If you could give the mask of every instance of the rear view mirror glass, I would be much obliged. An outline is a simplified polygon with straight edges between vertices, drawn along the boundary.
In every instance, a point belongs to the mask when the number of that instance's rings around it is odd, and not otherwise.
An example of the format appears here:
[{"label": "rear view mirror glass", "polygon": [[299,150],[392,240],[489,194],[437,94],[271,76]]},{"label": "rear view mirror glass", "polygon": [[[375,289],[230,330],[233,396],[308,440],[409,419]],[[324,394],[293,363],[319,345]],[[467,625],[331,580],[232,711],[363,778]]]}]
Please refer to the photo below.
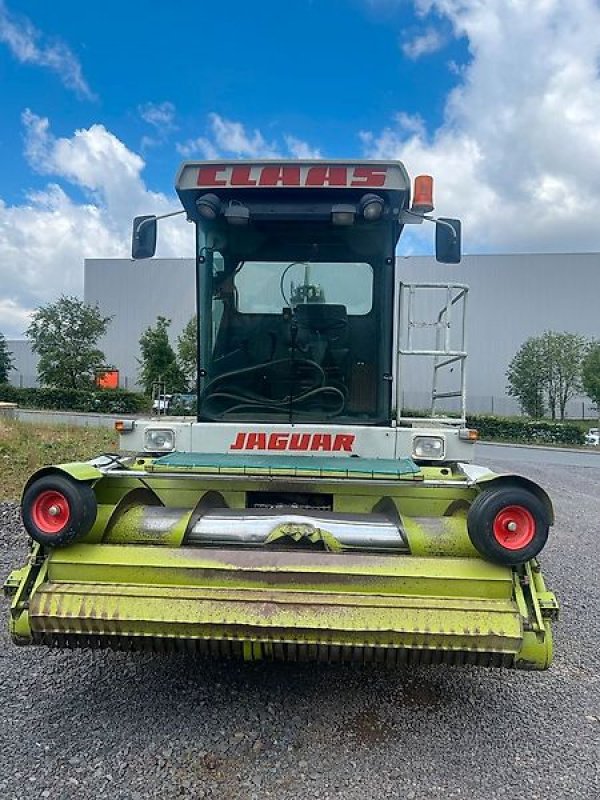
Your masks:
[{"label": "rear view mirror glass", "polygon": [[459,219],[439,218],[436,228],[436,258],[439,262],[446,263],[460,263],[461,259],[461,223]]},{"label": "rear view mirror glass", "polygon": [[143,259],[153,257],[156,251],[157,231],[157,221],[154,215],[148,216],[139,216],[134,218],[132,236],[132,259]]}]

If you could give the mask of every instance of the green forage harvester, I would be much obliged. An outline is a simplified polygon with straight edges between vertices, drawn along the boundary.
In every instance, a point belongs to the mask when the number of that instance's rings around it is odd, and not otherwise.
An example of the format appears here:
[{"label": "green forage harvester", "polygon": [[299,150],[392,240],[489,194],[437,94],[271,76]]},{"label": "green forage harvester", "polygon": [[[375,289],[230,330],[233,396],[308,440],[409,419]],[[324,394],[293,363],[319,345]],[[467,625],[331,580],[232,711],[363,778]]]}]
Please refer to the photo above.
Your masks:
[{"label": "green forage harvester", "polygon": [[[412,186],[401,162],[359,161],[184,162],[177,175],[176,190],[196,233],[198,349],[195,418],[169,416],[170,386],[158,386],[152,418],[118,421],[122,454],[45,468],[30,477],[22,498],[23,522],[33,544],[27,563],[9,576],[4,589],[12,599],[10,626],[15,643],[66,647],[173,648],[209,655],[261,659],[379,662],[386,664],[471,664],[544,670],[552,660],[551,622],[559,610],[553,594],[547,590],[537,559],[553,522],[552,504],[543,488],[519,475],[499,475],[471,463],[476,432],[465,427],[465,315],[468,287],[454,282],[403,284],[394,255],[404,225],[435,224],[437,261],[460,262],[461,222],[434,218],[432,178],[419,175]],[[142,259],[155,255],[158,216],[135,218],[131,256]],[[432,389],[430,408],[420,418],[403,414],[403,392],[425,373]]]}]

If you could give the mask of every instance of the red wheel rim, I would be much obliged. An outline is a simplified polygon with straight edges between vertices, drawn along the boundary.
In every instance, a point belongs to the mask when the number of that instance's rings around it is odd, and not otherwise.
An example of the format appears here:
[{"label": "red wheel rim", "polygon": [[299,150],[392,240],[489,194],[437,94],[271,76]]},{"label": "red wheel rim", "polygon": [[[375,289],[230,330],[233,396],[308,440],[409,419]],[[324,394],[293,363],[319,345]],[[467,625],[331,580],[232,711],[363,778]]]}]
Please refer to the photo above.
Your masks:
[{"label": "red wheel rim", "polygon": [[534,517],[528,509],[522,506],[515,505],[504,508],[496,515],[493,525],[493,534],[498,543],[506,549],[515,551],[527,547],[533,540],[536,530],[536,525]]},{"label": "red wheel rim", "polygon": [[47,490],[40,493],[35,499],[32,506],[31,513],[32,519],[37,528],[45,534],[54,535],[60,533],[66,526],[71,516],[69,504],[67,498],[60,492],[53,490]]}]

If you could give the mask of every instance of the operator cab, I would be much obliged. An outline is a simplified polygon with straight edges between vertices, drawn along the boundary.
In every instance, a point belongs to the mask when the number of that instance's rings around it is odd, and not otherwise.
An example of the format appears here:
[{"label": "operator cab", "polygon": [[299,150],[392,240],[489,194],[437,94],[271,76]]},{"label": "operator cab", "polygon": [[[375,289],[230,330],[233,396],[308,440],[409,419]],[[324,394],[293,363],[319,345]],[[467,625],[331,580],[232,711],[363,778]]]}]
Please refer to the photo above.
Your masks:
[{"label": "operator cab", "polygon": [[[196,224],[197,296],[199,345],[198,374],[198,420],[385,425],[391,422],[395,248],[404,224],[433,207],[426,198],[410,207],[410,181],[402,163],[242,162],[230,164],[200,162],[182,164],[175,185],[188,218]],[[447,225],[454,236],[449,260],[455,260],[457,230]],[[143,238],[138,221],[138,246]]]}]

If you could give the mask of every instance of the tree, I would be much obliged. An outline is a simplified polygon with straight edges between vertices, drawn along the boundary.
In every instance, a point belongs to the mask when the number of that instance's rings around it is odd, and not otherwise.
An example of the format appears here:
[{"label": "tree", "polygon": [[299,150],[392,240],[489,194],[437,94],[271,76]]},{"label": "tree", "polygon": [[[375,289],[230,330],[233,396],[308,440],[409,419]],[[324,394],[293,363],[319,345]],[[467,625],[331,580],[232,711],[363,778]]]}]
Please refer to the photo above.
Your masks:
[{"label": "tree", "polygon": [[585,392],[595,404],[600,417],[600,341],[596,341],[591,344],[583,361],[582,370],[582,380],[583,388]]},{"label": "tree", "polygon": [[510,362],[507,372],[508,385],[507,390],[508,394],[517,397],[523,411],[534,418],[543,417],[547,405],[553,420],[559,413],[561,421],[565,418],[566,405],[570,399],[581,391],[582,362],[588,346],[585,338],[577,333],[546,331],[543,335],[527,339]]},{"label": "tree", "polygon": [[141,353],[139,377],[146,393],[151,396],[154,385],[159,382],[163,383],[167,392],[180,392],[185,390],[185,378],[177,362],[175,353],[169,341],[168,330],[172,320],[158,315],[155,327],[150,326],[143,332],[139,340]]},{"label": "tree", "polygon": [[556,412],[559,411],[561,421],[564,421],[566,406],[569,400],[582,391],[581,377],[583,360],[588,346],[587,340],[582,336],[574,333],[546,331],[541,337],[542,347],[544,354],[546,374],[546,391],[552,419],[556,419]]},{"label": "tree", "polygon": [[508,381],[507,394],[516,397],[523,412],[536,419],[543,417],[545,412],[544,401],[544,395],[546,376],[543,348],[539,337],[531,337],[525,341],[511,361],[506,374]]},{"label": "tree", "polygon": [[14,369],[14,364],[12,358],[12,354],[8,349],[4,335],[0,332],[0,384],[8,382],[8,375],[11,370]]},{"label": "tree", "polygon": [[184,328],[177,341],[177,356],[180,367],[190,387],[195,386],[197,377],[197,316],[193,315]]},{"label": "tree", "polygon": [[84,389],[93,387],[96,373],[107,368],[104,354],[97,346],[98,340],[105,334],[112,317],[102,315],[97,305],[92,306],[77,298],[63,295],[54,303],[39,308],[32,314],[32,321],[25,333],[32,344],[32,350],[39,355],[38,376],[43,385],[60,388]]}]

